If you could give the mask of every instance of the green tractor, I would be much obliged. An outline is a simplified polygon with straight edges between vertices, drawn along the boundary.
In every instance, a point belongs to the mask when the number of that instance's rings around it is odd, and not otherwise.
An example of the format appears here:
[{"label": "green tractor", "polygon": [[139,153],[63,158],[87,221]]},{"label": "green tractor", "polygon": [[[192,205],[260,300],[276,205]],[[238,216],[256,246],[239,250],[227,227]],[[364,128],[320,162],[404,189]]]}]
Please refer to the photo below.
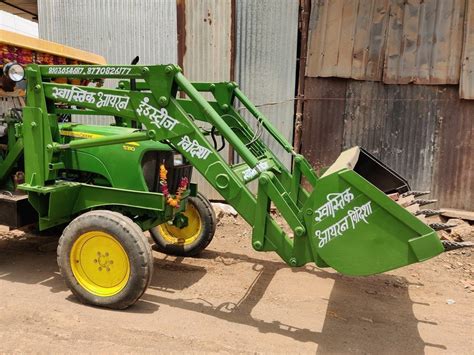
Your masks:
[{"label": "green tractor", "polygon": [[[153,261],[150,245],[143,232],[149,230],[158,251],[171,255],[195,256],[208,246],[215,232],[216,224],[212,206],[190,181],[193,168],[197,170],[253,228],[251,243],[256,251],[275,251],[290,267],[298,267],[314,261],[318,267],[329,267],[348,275],[371,275],[425,260],[441,253],[444,249],[435,231],[392,200],[389,196],[409,193],[408,182],[363,149],[356,147],[345,152],[319,177],[304,157],[294,152],[292,146],[242,92],[234,82],[190,83],[177,65],[44,65],[30,64],[26,68],[13,64],[4,74],[13,81],[26,80],[26,103],[23,108],[9,110],[1,117],[0,188],[10,193],[0,198],[0,223],[16,227],[37,222],[40,231],[65,226],[58,247],[58,264],[69,288],[84,303],[118,309],[126,308],[138,300],[145,291],[152,277]],[[266,130],[292,157],[292,169],[287,169],[239,113],[237,106],[244,106],[257,122],[257,131]],[[209,137],[222,136],[243,162],[231,166],[220,155]],[[75,115],[114,117],[113,125],[96,126],[74,123]],[[273,205],[292,229],[292,235],[285,233],[270,214]],[[118,89],[106,88],[96,84],[105,79],[120,79]],[[251,181],[257,181],[257,193],[248,188]],[[211,132],[201,129],[203,122],[212,125]],[[203,92],[213,99],[204,99]]]}]

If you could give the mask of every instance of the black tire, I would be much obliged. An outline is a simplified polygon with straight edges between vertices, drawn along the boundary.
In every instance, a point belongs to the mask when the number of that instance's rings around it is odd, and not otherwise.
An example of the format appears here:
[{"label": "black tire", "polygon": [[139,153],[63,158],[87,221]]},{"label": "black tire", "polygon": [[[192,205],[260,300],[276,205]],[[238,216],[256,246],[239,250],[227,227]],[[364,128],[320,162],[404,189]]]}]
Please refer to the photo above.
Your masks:
[{"label": "black tire", "polygon": [[120,213],[112,211],[107,210],[103,210],[100,212],[105,213],[107,213],[118,216],[120,218],[126,218],[130,223],[131,221],[131,225],[136,231],[139,235],[142,235],[145,242],[145,246],[148,251],[147,253],[148,257],[148,265],[152,265],[152,269],[149,273],[149,277],[148,278],[147,283],[142,293],[139,298],[145,293],[151,282],[153,275],[153,271],[154,259],[152,250],[151,245],[147,237],[143,235],[143,231],[142,231],[140,227],[130,219]]},{"label": "black tire", "polygon": [[[134,304],[145,292],[151,280],[153,272],[153,258],[150,244],[140,228],[129,218],[119,213],[105,210],[98,210],[85,213],[73,220],[65,229],[59,241],[57,253],[57,259],[60,271],[67,285],[80,302],[91,305],[116,309],[124,309]],[[90,281],[88,270],[96,267],[107,276],[106,272],[112,271],[112,275],[116,275],[113,268],[119,268],[119,265],[127,265],[127,274],[121,280],[115,291],[106,292],[112,288],[103,287],[96,282],[99,291],[94,290],[92,286],[96,280]],[[89,251],[94,250],[95,245],[83,247],[95,236],[94,232],[105,234],[112,245],[119,248],[123,263],[113,265],[114,255],[111,251],[110,261],[108,252],[102,255],[98,251],[98,257],[92,261],[91,254],[82,254],[84,250]],[[70,262],[72,257],[80,259],[75,261],[80,264],[74,264],[74,272]],[[88,240],[85,235],[93,235]],[[99,248],[103,248],[102,244],[97,244]],[[114,281],[106,278],[107,282]],[[76,254],[79,249],[80,254]]]},{"label": "black tire", "polygon": [[202,194],[198,193],[196,197],[188,197],[188,204],[185,213],[189,210],[191,204],[195,209],[199,215],[201,226],[199,234],[193,242],[189,244],[185,244],[181,241],[172,242],[163,235],[165,223],[150,230],[150,233],[155,243],[153,249],[168,255],[191,257],[199,255],[211,242],[215,234],[217,223],[215,214],[211,204]]}]

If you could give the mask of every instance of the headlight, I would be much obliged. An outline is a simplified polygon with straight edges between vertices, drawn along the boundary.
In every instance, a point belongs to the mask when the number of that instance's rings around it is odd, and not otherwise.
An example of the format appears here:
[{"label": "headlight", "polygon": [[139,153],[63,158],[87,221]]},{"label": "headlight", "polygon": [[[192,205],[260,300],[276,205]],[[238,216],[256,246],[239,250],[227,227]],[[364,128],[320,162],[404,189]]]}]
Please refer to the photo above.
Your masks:
[{"label": "headlight", "polygon": [[16,63],[9,63],[4,66],[3,70],[5,75],[11,80],[15,82],[18,82],[24,79],[25,75],[25,73],[24,69],[20,64]]},{"label": "headlight", "polygon": [[183,165],[184,161],[183,155],[179,153],[174,153],[173,159],[174,159],[173,165],[176,166]]}]

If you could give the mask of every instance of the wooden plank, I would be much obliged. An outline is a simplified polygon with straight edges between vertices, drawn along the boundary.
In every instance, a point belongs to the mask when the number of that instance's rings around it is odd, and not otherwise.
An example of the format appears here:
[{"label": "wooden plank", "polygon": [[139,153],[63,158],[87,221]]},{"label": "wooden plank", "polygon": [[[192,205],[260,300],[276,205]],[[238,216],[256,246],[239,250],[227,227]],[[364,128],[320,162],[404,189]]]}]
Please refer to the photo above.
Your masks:
[{"label": "wooden plank", "polygon": [[474,222],[474,213],[473,211],[469,211],[456,209],[451,209],[443,208],[445,209],[441,209],[441,215],[450,218],[456,218],[466,220],[473,222]]},{"label": "wooden plank", "polygon": [[460,82],[460,97],[466,99],[474,99],[474,0],[467,0],[466,18],[465,25],[465,31],[462,66],[462,70]]}]

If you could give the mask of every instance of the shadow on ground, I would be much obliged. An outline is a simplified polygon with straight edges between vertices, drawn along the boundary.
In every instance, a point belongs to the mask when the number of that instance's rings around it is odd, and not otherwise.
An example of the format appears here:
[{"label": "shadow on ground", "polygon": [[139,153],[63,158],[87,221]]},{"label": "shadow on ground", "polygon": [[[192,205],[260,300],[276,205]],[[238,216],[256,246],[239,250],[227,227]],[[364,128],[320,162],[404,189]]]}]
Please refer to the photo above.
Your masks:
[{"label": "shadow on ground", "polygon": [[[251,263],[258,274],[248,291],[237,303],[224,302],[216,306],[203,299],[198,303],[190,300],[161,296],[147,292],[136,305],[125,311],[132,313],[155,313],[161,304],[203,314],[230,322],[254,327],[263,333],[273,333],[288,337],[301,342],[310,342],[318,345],[318,353],[340,353],[351,352],[374,353],[423,353],[426,346],[447,349],[442,345],[425,343],[419,333],[418,326],[421,321],[416,318],[413,311],[414,302],[410,299],[407,279],[386,274],[360,278],[352,278],[310,267],[291,269],[295,273],[310,273],[316,277],[333,279],[334,283],[328,302],[324,323],[321,331],[300,328],[278,321],[264,321],[252,316],[252,312],[263,297],[278,270],[288,267],[281,262],[262,260],[240,254],[207,250],[200,257],[221,264],[223,268],[238,263]],[[23,237],[16,239],[0,239],[0,280],[18,283],[37,284],[48,287],[53,293],[68,291],[57,269],[55,254],[55,239],[51,237]],[[206,267],[184,264],[182,258],[164,258],[155,258],[155,274],[150,287],[165,294],[169,292],[174,294],[199,282],[206,273]],[[73,296],[67,295],[70,301],[77,302]]]}]

